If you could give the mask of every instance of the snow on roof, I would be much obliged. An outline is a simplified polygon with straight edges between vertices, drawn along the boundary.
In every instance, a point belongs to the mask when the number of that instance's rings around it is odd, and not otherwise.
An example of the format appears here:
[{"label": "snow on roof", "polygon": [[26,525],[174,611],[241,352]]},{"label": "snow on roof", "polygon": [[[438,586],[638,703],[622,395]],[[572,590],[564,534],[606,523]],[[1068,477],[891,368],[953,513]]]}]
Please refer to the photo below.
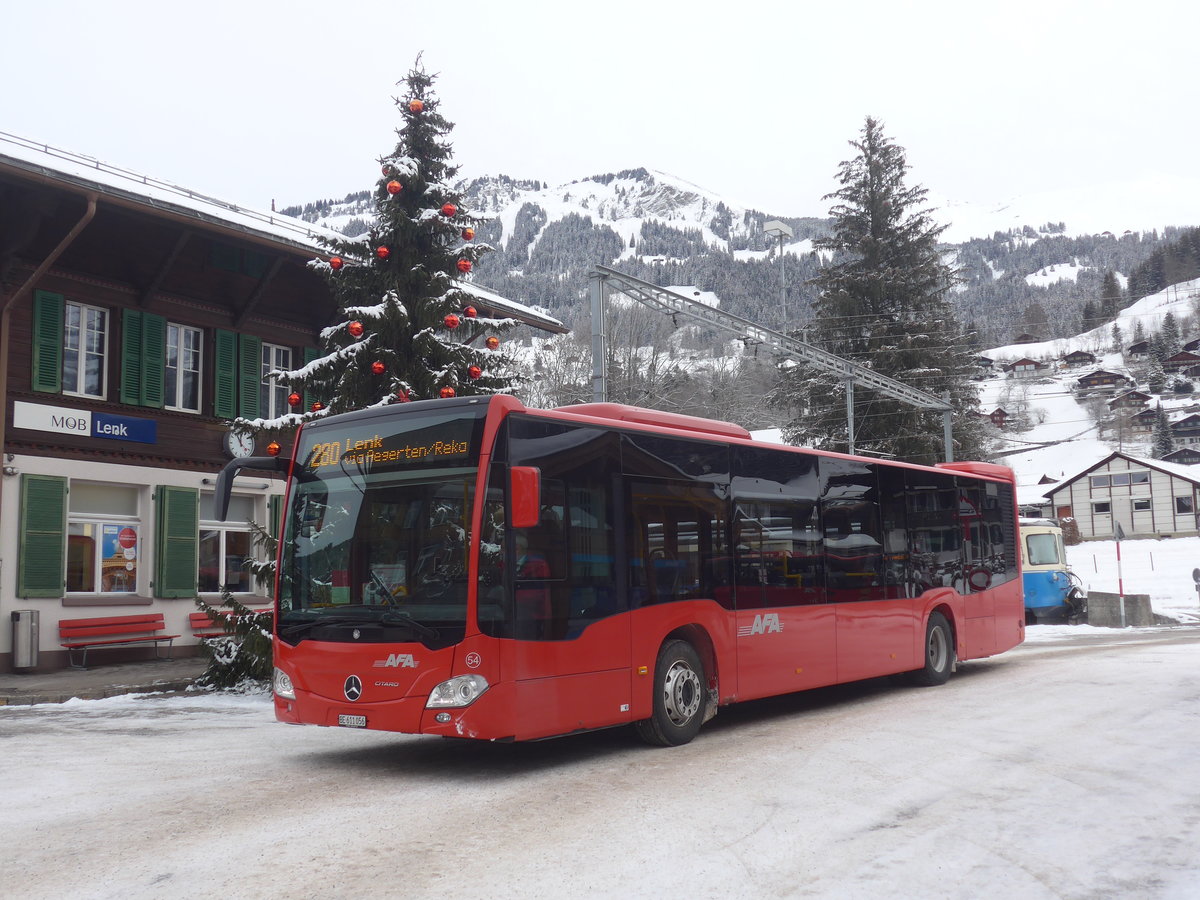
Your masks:
[{"label": "snow on roof", "polygon": [[[259,211],[203,194],[165,180],[137,173],[87,156],[0,132],[0,165],[46,177],[159,210],[167,210],[248,234],[254,234],[325,258],[324,240],[345,238],[338,232],[274,212]],[[565,333],[569,331],[562,322],[541,311],[501,296],[470,282],[460,282],[459,287],[503,315],[550,332]]]}]

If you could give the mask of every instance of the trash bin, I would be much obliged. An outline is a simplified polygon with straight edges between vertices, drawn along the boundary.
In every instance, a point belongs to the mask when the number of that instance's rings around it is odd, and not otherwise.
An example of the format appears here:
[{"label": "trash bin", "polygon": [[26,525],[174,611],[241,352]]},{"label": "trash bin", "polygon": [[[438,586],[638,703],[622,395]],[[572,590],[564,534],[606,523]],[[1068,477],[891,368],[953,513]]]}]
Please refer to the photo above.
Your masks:
[{"label": "trash bin", "polygon": [[39,610],[14,610],[12,614],[13,631],[12,635],[13,661],[13,669],[34,669],[38,663],[39,641]]}]

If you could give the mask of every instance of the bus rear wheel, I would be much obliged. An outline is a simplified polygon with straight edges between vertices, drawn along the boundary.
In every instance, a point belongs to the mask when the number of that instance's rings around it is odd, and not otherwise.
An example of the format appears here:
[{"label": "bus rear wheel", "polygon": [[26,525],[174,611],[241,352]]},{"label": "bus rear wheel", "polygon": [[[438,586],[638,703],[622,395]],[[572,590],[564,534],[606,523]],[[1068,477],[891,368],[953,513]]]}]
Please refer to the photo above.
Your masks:
[{"label": "bus rear wheel", "polygon": [[704,668],[694,647],[685,640],[671,640],[664,644],[659,653],[655,670],[652,718],[635,723],[639,736],[648,743],[660,746],[676,746],[688,743],[696,736],[703,722],[707,692]]},{"label": "bus rear wheel", "polygon": [[909,682],[919,686],[934,686],[943,684],[948,680],[954,665],[955,653],[952,631],[947,620],[941,613],[933,612],[928,619],[925,645],[924,664],[922,668],[909,673]]}]

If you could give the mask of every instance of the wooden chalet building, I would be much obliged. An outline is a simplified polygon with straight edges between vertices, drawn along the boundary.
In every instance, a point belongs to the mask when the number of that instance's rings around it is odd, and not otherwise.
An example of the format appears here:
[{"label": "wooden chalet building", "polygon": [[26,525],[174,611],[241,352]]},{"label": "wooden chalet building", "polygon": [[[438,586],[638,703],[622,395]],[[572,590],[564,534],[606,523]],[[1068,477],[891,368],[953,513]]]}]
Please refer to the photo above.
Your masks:
[{"label": "wooden chalet building", "polygon": [[1042,342],[1042,338],[1031,333],[1021,333],[1013,340],[1013,344],[1029,344],[1040,343]]},{"label": "wooden chalet building", "polygon": [[1036,377],[1039,373],[1043,373],[1049,368],[1048,364],[1026,357],[1005,365],[1005,370],[1010,376],[1021,378]]},{"label": "wooden chalet building", "polygon": [[[227,422],[237,415],[269,417],[286,413],[286,391],[265,374],[275,368],[297,367],[317,353],[319,330],[335,321],[336,305],[323,277],[308,264],[322,254],[317,234],[302,222],[269,213],[254,212],[88,159],[0,134],[0,446],[3,450],[0,506],[0,672],[13,665],[11,612],[36,612],[39,628],[37,669],[59,669],[69,662],[58,632],[61,619],[161,613],[178,655],[194,653],[198,642],[188,625],[197,594],[218,604],[221,583],[246,603],[266,598],[241,565],[255,551],[250,523],[270,525],[277,515],[282,483],[268,474],[236,479],[228,522],[214,519],[213,479],[232,454],[263,451],[233,438]],[[566,332],[560,322],[498,296],[479,290],[479,308],[552,331]],[[105,650],[100,660],[147,659],[146,644]]]},{"label": "wooden chalet building", "polygon": [[1076,350],[1065,355],[1062,360],[1067,366],[1072,367],[1087,365],[1094,365],[1097,360],[1095,355],[1089,352],[1081,350]]},{"label": "wooden chalet building", "polygon": [[1129,345],[1125,350],[1125,354],[1129,357],[1136,359],[1143,358],[1149,354],[1150,344],[1148,340],[1142,340]]},{"label": "wooden chalet building", "polygon": [[1132,380],[1128,376],[1106,370],[1097,370],[1082,376],[1076,380],[1076,389],[1083,392],[1102,391],[1111,392],[1121,387],[1133,384]]},{"label": "wooden chalet building", "polygon": [[1157,418],[1157,410],[1152,408],[1146,408],[1136,413],[1130,417],[1130,422],[1131,428],[1134,433],[1151,433],[1154,428],[1155,422]]},{"label": "wooden chalet building", "polygon": [[1121,452],[1115,452],[1063,481],[1045,495],[1050,501],[1056,518],[1073,517],[1078,524],[1081,536],[1086,540],[1112,540],[1116,533],[1116,525],[1120,523],[1126,537],[1177,537],[1197,534],[1197,504],[1200,499],[1200,471],[1163,461],[1138,458]]},{"label": "wooden chalet building", "polygon": [[1114,410],[1123,409],[1141,409],[1152,399],[1151,395],[1141,391],[1135,390],[1129,390],[1109,401],[1108,405],[1110,409]]},{"label": "wooden chalet building", "polygon": [[1163,371],[1169,373],[1179,373],[1200,365],[1200,355],[1185,350],[1175,354],[1163,361]]},{"label": "wooden chalet building", "polygon": [[1192,414],[1170,424],[1172,435],[1176,443],[1180,445],[1189,445],[1200,444],[1200,414]]},{"label": "wooden chalet building", "polygon": [[1180,465],[1195,465],[1200,462],[1200,450],[1192,447],[1186,447],[1175,450],[1161,458],[1163,462]]}]

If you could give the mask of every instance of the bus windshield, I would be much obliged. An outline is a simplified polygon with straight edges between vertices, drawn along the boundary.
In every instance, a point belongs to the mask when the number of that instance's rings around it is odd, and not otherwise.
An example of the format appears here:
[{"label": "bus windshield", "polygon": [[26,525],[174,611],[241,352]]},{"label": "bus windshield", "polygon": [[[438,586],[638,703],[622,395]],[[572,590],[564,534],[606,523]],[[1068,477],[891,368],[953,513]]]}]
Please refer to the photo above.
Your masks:
[{"label": "bus windshield", "polygon": [[280,639],[293,645],[306,640],[357,642],[419,642],[434,649],[459,643],[465,634],[467,599],[467,567],[471,513],[483,411],[483,406],[392,416],[386,427],[369,418],[338,429],[336,419],[305,431],[293,475],[280,561]]}]

